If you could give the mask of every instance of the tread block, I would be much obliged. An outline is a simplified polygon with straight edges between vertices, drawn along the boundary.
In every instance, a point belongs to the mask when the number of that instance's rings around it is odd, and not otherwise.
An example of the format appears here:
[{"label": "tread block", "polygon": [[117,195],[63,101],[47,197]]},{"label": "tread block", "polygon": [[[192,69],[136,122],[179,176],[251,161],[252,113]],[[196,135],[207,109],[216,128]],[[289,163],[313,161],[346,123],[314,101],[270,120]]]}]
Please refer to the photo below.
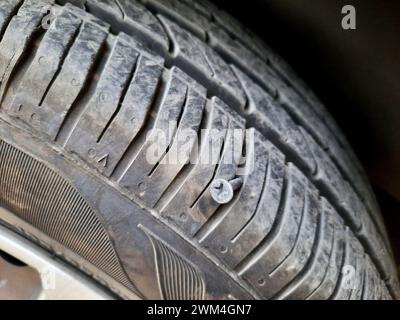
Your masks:
[{"label": "tread block", "polygon": [[251,223],[257,213],[258,206],[263,194],[265,194],[265,183],[268,172],[268,147],[263,137],[259,134],[255,134],[254,144],[250,146],[253,150],[249,156],[249,167],[253,163],[253,167],[249,169],[249,174],[244,176],[244,182],[235,201],[229,205],[226,209],[220,212],[221,216],[208,233],[204,235],[200,241],[201,245],[211,251],[232,268],[239,262],[238,257],[249,254],[247,252],[243,252],[241,247],[232,248],[235,244],[235,239],[247,225]]},{"label": "tread block", "polygon": [[[269,56],[269,58],[271,65],[276,71],[280,75],[281,75],[284,81],[295,90],[308,102],[310,106],[316,113],[320,118],[329,121],[333,120],[331,117],[327,118],[327,112],[325,107],[317,97],[291,67],[281,56],[274,52],[274,53]],[[268,51],[272,51],[270,48]]]},{"label": "tread block", "polygon": [[229,125],[229,117],[214,99],[210,107],[210,118],[208,127],[206,133],[202,139],[198,159],[187,176],[176,191],[172,198],[160,211],[161,215],[176,225],[190,234],[196,233],[192,228],[192,222],[197,221],[195,217],[191,215],[191,209],[207,187],[215,175],[216,167],[219,161],[224,143],[223,142],[226,135],[226,131]]},{"label": "tread block", "polygon": [[249,123],[256,123],[274,136],[281,144],[289,147],[292,151],[304,164],[308,168],[309,172],[314,172],[316,168],[316,165],[312,155],[298,127],[286,112],[278,105],[273,100],[267,93],[250,79],[250,78],[237,68],[233,66],[234,71],[242,85],[246,89],[249,99],[248,109],[246,112],[249,118]]},{"label": "tread block", "polygon": [[366,260],[365,282],[364,286],[363,295],[363,300],[379,300],[381,299],[379,286],[381,282],[381,280],[379,276],[375,267],[374,266],[372,261],[367,257]]},{"label": "tread block", "polygon": [[[110,129],[110,121],[114,119],[114,114],[120,110],[124,95],[137,68],[139,53],[119,37],[114,44],[111,54],[101,74],[94,93],[74,129],[66,144],[67,149],[77,154],[103,172],[107,170],[111,171],[119,160],[118,156],[110,155],[107,153],[98,154],[101,147],[106,148],[110,146],[102,144],[102,138],[107,130]],[[117,154],[124,151],[116,150]]]},{"label": "tread block", "polygon": [[208,46],[173,22],[161,15],[160,20],[162,21],[170,36],[173,44],[173,56],[177,59],[177,63],[194,70],[195,73],[200,73],[200,77],[206,77],[206,81],[213,81],[216,85],[212,85],[216,95],[223,94],[225,90],[230,96],[226,98],[234,99],[235,104],[242,106],[245,104],[245,94],[240,84],[225,61],[213,50]]},{"label": "tread block", "polygon": [[[297,238],[301,234],[300,230],[303,215],[307,215],[307,209],[310,204],[306,204],[308,198],[306,192],[308,183],[305,178],[296,167],[289,163],[287,175],[287,181],[286,192],[280,214],[271,233],[256,250],[251,253],[240,265],[238,272],[241,277],[246,281],[251,284],[258,293],[263,296],[270,297],[276,293],[269,285],[275,285],[271,274],[290,254],[296,246]],[[311,217],[314,207],[309,207]]]},{"label": "tread block", "polygon": [[[322,281],[314,291],[309,294],[305,299],[312,300],[326,300],[330,298],[334,292],[337,285],[338,280],[340,276],[343,262],[344,249],[345,245],[345,235],[343,226],[340,224],[334,215],[336,213],[332,207],[328,204],[325,208],[327,209],[326,215],[330,215],[333,219],[334,227],[334,233],[333,246],[330,255],[329,260],[329,264],[323,277]],[[327,204],[326,200],[324,204]]]},{"label": "tread block", "polygon": [[91,23],[84,23],[81,33],[78,36],[63,64],[62,68],[49,89],[44,99],[41,107],[37,112],[41,120],[41,124],[39,130],[53,139],[56,139],[58,133],[65,118],[76,100],[90,78],[89,75],[92,69],[100,51],[107,37],[107,33]]},{"label": "tread block", "polygon": [[192,154],[197,146],[197,138],[203,116],[206,99],[194,91],[189,87],[185,110],[183,111],[182,118],[177,129],[176,135],[170,147],[150,176],[144,178],[144,182],[151,190],[151,192],[146,193],[143,199],[145,203],[151,207],[155,206],[157,202],[174,179],[184,167],[189,164],[190,158]]},{"label": "tread block", "polygon": [[32,62],[20,83],[18,92],[15,97],[10,107],[9,113],[14,116],[28,123],[34,127],[39,127],[41,120],[36,112],[41,106],[49,86],[56,75],[78,32],[82,21],[67,11],[63,11],[54,21],[45,35]]},{"label": "tread block", "polygon": [[268,277],[265,277],[265,282],[264,286],[268,286],[269,295],[265,296],[266,298],[271,297],[282,290],[287,284],[294,280],[307,265],[309,260],[311,258],[313,247],[317,245],[320,240],[317,231],[317,225],[321,222],[317,222],[321,219],[321,213],[320,204],[318,199],[318,195],[311,191],[307,190],[302,216],[295,244],[286,258],[272,271],[269,272]]},{"label": "tread block", "polygon": [[366,219],[363,224],[361,229],[358,231],[357,235],[362,240],[367,243],[371,247],[368,249],[373,250],[374,254],[371,258],[374,262],[381,273],[384,281],[392,281],[391,276],[392,275],[396,274],[396,268],[391,258],[391,255],[381,237],[371,237],[371,234],[377,233],[376,227],[373,223],[371,219]]},{"label": "tread block", "polygon": [[339,270],[339,278],[334,292],[330,299],[339,300],[349,300],[353,290],[354,285],[352,282],[354,281],[354,277],[357,271],[356,267],[357,259],[357,253],[353,249],[353,243],[354,239],[351,234],[351,232],[348,227],[346,227],[345,236],[345,244],[343,262]]},{"label": "tread block", "polygon": [[98,27],[104,29],[105,31],[109,31],[110,27],[108,23],[81,9],[75,3],[75,5],[71,3],[66,3],[64,6],[64,10],[65,10],[73,14],[77,17],[81,19],[85,22],[94,24]]},{"label": "tread block", "polygon": [[106,176],[110,176],[125,152],[144,127],[150,114],[153,103],[155,101],[162,71],[162,67],[155,62],[141,55],[134,49],[123,41],[117,41],[97,86],[96,91],[90,101],[84,113],[67,143],[66,148],[78,154]]},{"label": "tread block", "polygon": [[209,37],[209,45],[224,57],[227,59],[224,59],[251,74],[248,76],[254,77],[271,95],[275,97],[277,93],[277,84],[279,80],[276,79],[274,71],[265,64],[263,60],[256,55],[239,41],[231,38],[227,32],[215,25],[211,25],[208,33]]},{"label": "tread block", "polygon": [[[341,175],[337,168],[332,161],[322,149],[308,133],[302,130],[304,136],[315,160],[314,160],[317,165],[317,170],[315,175],[315,179],[326,186],[331,189],[336,201],[344,208],[347,215],[347,219],[355,229],[359,229],[361,226],[361,212],[357,210],[353,210],[354,202],[352,198],[352,193],[348,190],[352,189],[347,182],[342,179]],[[368,218],[367,214],[366,218]]]},{"label": "tread block", "polygon": [[160,13],[166,16],[175,21],[189,31],[190,31],[202,39],[206,38],[205,37],[205,30],[209,24],[209,20],[201,14],[196,11],[193,7],[186,4],[180,0],[142,0],[148,7],[156,9]]},{"label": "tread block", "polygon": [[313,155],[315,163],[318,164],[317,172],[315,176],[317,181],[322,183],[333,192],[337,202],[344,208],[348,219],[355,229],[361,228],[361,221],[369,220],[373,219],[379,229],[380,234],[385,234],[385,228],[381,221],[379,224],[370,213],[361,201],[359,196],[355,192],[353,187],[348,182],[344,180],[340,172],[335,164],[332,160],[322,149],[309,134],[302,129],[303,134]]},{"label": "tread block", "polygon": [[86,4],[88,8],[99,16],[114,21],[124,32],[133,34],[137,37],[141,38],[145,37],[147,40],[151,40],[150,47],[159,48],[165,51],[168,47],[168,38],[163,29],[160,23],[154,15],[140,3],[138,1],[124,0],[100,0],[102,1],[94,0],[88,0]]},{"label": "tread block", "polygon": [[0,38],[2,37],[3,33],[6,28],[8,23],[14,15],[15,11],[22,2],[22,0],[3,0],[0,9]]},{"label": "tread block", "polygon": [[[268,146],[268,164],[265,181],[265,185],[258,206],[255,210],[254,214],[239,233],[229,241],[225,241],[226,254],[220,255],[220,259],[230,266],[235,267],[251,252],[255,249],[270,232],[277,216],[281,197],[282,198],[284,173],[285,169],[284,155],[278,151],[274,146]],[[238,203],[231,209],[233,217],[239,216],[244,213],[239,210],[242,205]],[[212,243],[210,238],[207,243],[211,249],[216,250],[218,242]],[[221,237],[221,234],[214,232],[214,237]],[[223,222],[220,227],[226,228]],[[217,247],[221,250],[221,245]],[[250,198],[253,196],[250,193]]]},{"label": "tread block", "polygon": [[189,90],[188,86],[172,72],[169,76],[164,93],[159,103],[159,112],[151,114],[154,124],[146,136],[145,140],[140,146],[135,156],[119,182],[122,187],[144,200],[149,192],[152,192],[150,185],[151,180],[149,177],[154,169],[162,159],[173,141],[176,131],[185,109],[189,108],[188,101],[192,101],[191,96],[196,93]]},{"label": "tread block", "polygon": [[316,290],[322,283],[329,267],[330,258],[333,254],[333,250],[336,249],[335,244],[336,236],[334,223],[329,211],[328,212],[324,206],[324,200],[321,205],[322,209],[321,218],[318,242],[315,245],[316,249],[315,256],[305,271],[304,269],[304,274],[293,282],[279,297],[279,299],[304,300]]},{"label": "tread block", "polygon": [[[118,1],[112,0],[94,0],[96,1],[88,0],[80,0],[83,4],[83,6],[87,6],[92,9],[95,4],[98,8],[100,8],[105,12],[109,12],[119,20],[123,20],[124,18],[125,13],[124,12],[121,8]],[[94,11],[97,16],[100,12]]]},{"label": "tread block", "polygon": [[[244,147],[245,131],[244,123],[239,123],[231,120],[223,142],[224,144],[222,155],[214,173],[214,179],[224,179],[228,181],[235,178],[235,176],[240,174],[238,169],[241,161],[242,152]],[[215,201],[211,195],[210,186],[209,185],[191,207],[189,213],[193,220],[191,224],[189,236],[194,236],[217,210],[221,205]]]},{"label": "tread block", "polygon": [[354,267],[354,272],[346,273],[346,269],[341,271],[346,275],[351,277],[350,278],[347,284],[351,291],[349,299],[352,300],[361,300],[362,298],[363,285],[365,281],[365,262],[366,256],[362,247],[358,240],[355,238],[353,238],[352,245],[352,249],[356,256],[356,263]]},{"label": "tread block", "polygon": [[28,51],[28,47],[34,35],[46,12],[44,8],[51,6],[54,2],[51,0],[39,0],[41,1],[26,0],[20,8],[17,15],[13,16],[4,34],[0,44],[0,72],[1,76],[0,85],[0,100],[2,100],[6,91],[10,77],[16,66],[23,56]]},{"label": "tread block", "polygon": [[[110,122],[121,107],[127,89],[136,71],[138,61],[139,53],[128,44],[118,38],[114,44],[112,51],[104,68],[101,74],[95,90],[66,144],[66,149],[79,155],[83,159],[93,165],[102,172],[110,172],[119,160],[118,154],[122,150],[117,150],[117,155],[106,153],[99,153],[102,144],[102,138],[107,130],[110,128]],[[98,145],[100,142],[100,149]]]},{"label": "tread block", "polygon": [[[310,129],[313,134],[319,137],[325,148],[326,144],[326,128],[322,125],[321,121],[315,113],[309,107],[301,96],[291,87],[282,80],[273,68],[269,67],[266,63],[252,52],[240,42],[231,38],[224,30],[214,27],[210,32],[210,44],[216,51],[220,53],[239,68],[260,85],[273,97],[293,116],[303,125]],[[303,119],[309,119],[305,123]]]},{"label": "tread block", "polygon": [[204,3],[200,0],[182,0],[182,2],[191,7],[199,13],[208,18],[209,19],[211,19],[212,11],[213,11],[211,7]]}]

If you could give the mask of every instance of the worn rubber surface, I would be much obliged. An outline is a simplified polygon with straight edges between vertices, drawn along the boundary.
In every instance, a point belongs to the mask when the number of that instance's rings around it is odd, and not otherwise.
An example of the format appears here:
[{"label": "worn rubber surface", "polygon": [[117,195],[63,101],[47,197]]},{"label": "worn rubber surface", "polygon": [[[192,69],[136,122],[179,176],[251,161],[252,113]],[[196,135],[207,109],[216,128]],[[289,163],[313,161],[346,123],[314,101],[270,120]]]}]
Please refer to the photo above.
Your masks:
[{"label": "worn rubber surface", "polygon": [[[377,204],[360,166],[342,134],[316,97],[279,57],[242,26],[211,4],[203,1],[145,0],[141,1],[115,0],[62,1],[46,0],[6,0],[0,2],[0,205],[13,212],[1,221],[58,254],[124,298],[203,299],[391,299],[400,297],[399,286],[384,225]],[[179,132],[189,129],[206,133],[199,155],[215,130],[223,132],[228,128],[247,132],[240,151],[231,151],[236,140],[228,134],[215,151],[218,161],[214,164],[165,164],[161,160],[177,148]],[[167,136],[167,147],[155,166],[144,157],[151,146],[145,135],[153,129],[167,130],[169,120],[178,122],[176,132]],[[209,188],[214,179],[234,179],[239,170],[245,173],[243,183],[229,203],[221,205],[213,200]],[[230,163],[223,160],[229,157],[234,160]],[[241,163],[244,152],[246,161]]]}]

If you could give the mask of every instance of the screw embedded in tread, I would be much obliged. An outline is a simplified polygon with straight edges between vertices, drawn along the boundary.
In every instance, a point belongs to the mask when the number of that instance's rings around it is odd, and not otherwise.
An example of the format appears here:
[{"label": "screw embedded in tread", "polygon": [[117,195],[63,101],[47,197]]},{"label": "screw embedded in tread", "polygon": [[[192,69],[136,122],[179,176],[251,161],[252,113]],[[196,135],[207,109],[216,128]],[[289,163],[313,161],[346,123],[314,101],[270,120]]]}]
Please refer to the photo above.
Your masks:
[{"label": "screw embedded in tread", "polygon": [[212,182],[210,188],[210,192],[212,197],[216,202],[220,204],[224,204],[229,203],[232,199],[234,195],[234,191],[238,189],[242,184],[244,179],[240,178],[236,178],[229,181],[228,181],[224,179],[217,179]]}]

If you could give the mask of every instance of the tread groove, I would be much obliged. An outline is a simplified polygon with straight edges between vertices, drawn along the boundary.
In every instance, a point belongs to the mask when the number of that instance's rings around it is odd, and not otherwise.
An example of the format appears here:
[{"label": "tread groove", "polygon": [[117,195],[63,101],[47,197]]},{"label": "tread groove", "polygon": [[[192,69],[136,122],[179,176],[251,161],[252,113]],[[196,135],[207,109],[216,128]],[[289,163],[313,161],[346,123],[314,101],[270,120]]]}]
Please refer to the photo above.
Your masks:
[{"label": "tread groove", "polygon": [[[119,183],[129,169],[130,164],[132,163],[140,151],[147,133],[153,129],[154,124],[154,120],[147,122],[143,128],[139,132],[136,138],[128,147],[122,156],[119,162],[113,171],[111,177]],[[161,108],[168,93],[170,87],[170,83],[166,78],[167,76],[164,70],[163,73],[157,86],[155,94],[147,115],[154,113],[154,114],[158,114]]]},{"label": "tread groove", "polygon": [[49,91],[50,90],[61,71],[65,60],[68,55],[69,52],[75,41],[83,29],[83,23],[81,23],[79,27],[75,32],[67,45],[65,50],[63,50],[63,53],[59,62],[57,69],[48,85],[43,94],[38,104],[39,107],[41,107],[43,103],[46,98]]},{"label": "tread groove", "polygon": [[308,191],[304,192],[303,202],[300,219],[297,232],[296,233],[296,237],[295,239],[292,247],[282,261],[278,262],[278,263],[274,268],[269,271],[269,276],[272,276],[286,261],[291,255],[294,251],[298,244],[302,231],[305,226],[305,217],[307,213],[308,206],[306,201],[308,194],[307,196],[307,192]]},{"label": "tread groove", "polygon": [[284,286],[280,291],[276,293],[272,299],[278,299],[280,300],[286,295],[298,284],[303,280],[303,278],[307,276],[307,273],[317,257],[318,249],[321,243],[321,239],[323,238],[323,226],[327,218],[322,210],[318,218],[317,227],[315,233],[314,241],[313,246],[311,250],[311,254],[306,264],[299,274],[297,274],[295,278]]},{"label": "tread groove", "polygon": [[120,111],[124,100],[128,90],[129,86],[136,75],[137,70],[140,62],[141,56],[139,56],[135,63],[134,67],[131,71],[129,76],[126,82],[118,102],[118,107],[117,107],[105,126],[103,128],[99,136],[98,137],[96,142],[99,143],[102,141],[103,137],[110,126],[112,122],[113,122],[117,115]]},{"label": "tread groove", "polygon": [[273,235],[277,233],[279,227],[282,222],[287,201],[289,195],[288,188],[288,175],[287,168],[285,165],[285,172],[283,182],[282,193],[282,197],[283,201],[281,200],[279,204],[278,211],[273,226],[270,231],[258,245],[238,264],[234,268],[236,272],[240,275],[244,273],[257,259],[257,255],[267,247],[271,243]]},{"label": "tread groove", "polygon": [[68,110],[55,136],[54,140],[60,144],[60,145],[65,146],[75,128],[79,121],[86,107],[92,93],[93,94],[98,82],[95,75],[101,75],[105,65],[109,58],[111,54],[110,48],[106,45],[102,45],[98,53],[91,69],[93,73],[85,82],[84,86],[71,106]]},{"label": "tread groove", "polygon": [[147,174],[148,177],[151,177],[152,175],[159,166],[161,162],[168,153],[171,147],[174,143],[176,141],[182,120],[183,115],[186,109],[188,109],[188,101],[189,89],[188,86],[185,90],[185,96],[183,102],[182,107],[179,112],[176,123],[176,126],[174,126],[174,131],[172,135],[171,140],[166,149],[161,156],[160,159]]},{"label": "tread groove", "polygon": [[[19,10],[23,4],[24,2],[24,0],[23,0],[14,1],[17,3],[8,3],[6,4],[12,6],[11,10],[5,13],[6,15],[5,19],[2,21],[0,20],[0,43],[1,42],[3,38],[4,34],[10,23],[13,17],[17,15]],[[0,13],[4,14],[4,10],[3,12],[0,12]],[[1,20],[4,17],[0,17]]]}]

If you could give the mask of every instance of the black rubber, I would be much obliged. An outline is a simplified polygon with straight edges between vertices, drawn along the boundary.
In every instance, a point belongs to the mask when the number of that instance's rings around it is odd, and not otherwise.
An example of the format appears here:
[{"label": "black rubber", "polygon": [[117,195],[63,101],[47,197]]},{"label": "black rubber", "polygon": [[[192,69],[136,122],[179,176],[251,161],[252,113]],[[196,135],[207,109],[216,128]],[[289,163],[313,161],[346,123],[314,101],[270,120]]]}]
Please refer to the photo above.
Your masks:
[{"label": "black rubber", "polygon": [[[43,0],[3,0],[0,5],[0,205],[10,211],[1,221],[64,258],[124,298],[183,299],[395,299],[400,297],[399,285],[385,228],[372,192],[362,169],[336,124],[315,96],[279,57],[233,19],[210,3],[190,0],[86,0],[65,1]],[[179,144],[177,136],[186,129],[206,132],[199,153],[200,158],[214,132],[227,132],[224,141],[213,151],[218,160],[215,164],[188,164],[189,154],[183,155],[185,164],[162,163]],[[168,135],[168,141],[156,164],[149,163],[145,157],[152,145],[146,137],[154,129],[167,131],[169,120],[178,123],[175,133]],[[228,181],[238,176],[244,172],[232,199],[223,204],[217,202],[210,191],[212,182],[219,178]],[[237,141],[226,128],[247,132],[239,151],[232,147]],[[151,142],[162,143],[153,135]]]}]

